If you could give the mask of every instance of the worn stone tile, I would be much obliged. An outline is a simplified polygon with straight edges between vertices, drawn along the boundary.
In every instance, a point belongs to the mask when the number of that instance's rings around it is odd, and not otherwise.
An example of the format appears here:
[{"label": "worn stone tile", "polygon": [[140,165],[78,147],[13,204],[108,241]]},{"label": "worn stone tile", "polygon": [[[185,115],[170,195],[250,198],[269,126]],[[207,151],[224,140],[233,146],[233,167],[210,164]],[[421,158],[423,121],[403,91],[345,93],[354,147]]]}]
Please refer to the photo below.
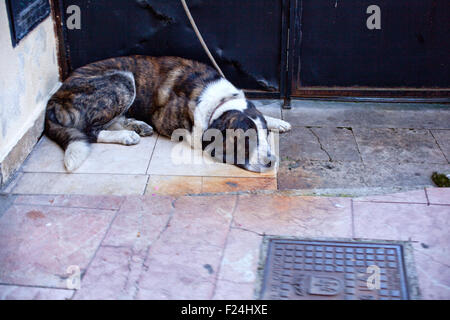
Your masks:
[{"label": "worn stone tile", "polygon": [[18,195],[13,203],[17,204],[47,206],[82,208],[86,208],[110,210],[115,210],[119,209],[123,199],[122,197],[114,196],[91,196],[83,195],[85,196],[77,195]]},{"label": "worn stone tile", "polygon": [[420,163],[384,162],[366,162],[364,165],[365,168],[364,173],[364,178],[368,187],[393,187],[397,186],[410,187],[418,187],[433,186],[434,184],[431,179],[431,175],[435,171],[443,172],[450,171],[450,165],[446,164]]},{"label": "worn stone tile", "polygon": [[232,165],[216,162],[205,154],[198,150],[194,150],[186,144],[173,142],[166,138],[159,138],[147,173],[151,175],[167,175],[167,174],[179,176],[204,176],[237,177],[275,177],[277,173],[275,169],[265,173],[256,173],[247,171]]},{"label": "worn stone tile", "polygon": [[95,257],[81,281],[81,287],[75,294],[74,299],[79,300],[129,300],[133,299],[139,287],[137,285],[138,278],[142,270],[146,251],[138,251],[125,247],[102,247],[98,251]]},{"label": "worn stone tile", "polygon": [[431,104],[420,105],[416,104],[384,103],[359,103],[330,101],[308,100],[292,100],[292,109],[288,110],[282,110],[283,115],[283,119],[289,122],[294,126],[313,126],[379,128],[403,128],[450,129],[450,110],[447,105]]},{"label": "worn stone tile", "polygon": [[258,100],[252,100],[256,108],[260,111],[265,115],[276,118],[281,119],[282,117],[281,111],[282,105],[282,101],[280,100],[266,99],[260,99]]},{"label": "worn stone tile", "polygon": [[104,240],[103,245],[127,247],[137,250],[144,250],[154,242],[166,226],[173,210],[172,203],[175,199],[171,197],[159,196],[152,197],[144,196],[132,196],[125,199]]},{"label": "worn stone tile", "polygon": [[137,299],[210,299],[213,293],[216,276],[220,263],[230,225],[233,210],[236,200],[236,196],[215,196],[213,197],[183,197],[178,199],[175,204],[175,212],[166,229],[152,246],[145,264],[145,268],[139,280],[139,291],[137,295]]},{"label": "worn stone tile", "polygon": [[294,127],[291,132],[281,135],[280,140],[280,152],[282,160],[306,160],[355,161],[360,162],[361,158],[351,128],[314,127],[316,128]]},{"label": "worn stone tile", "polygon": [[15,194],[56,194],[101,195],[124,195],[143,194],[148,180],[148,176],[142,175],[120,175],[98,174],[74,174],[52,173],[24,173],[17,182],[11,192]]},{"label": "worn stone tile", "polygon": [[365,169],[363,163],[353,162],[305,161],[282,161],[279,168],[278,177],[278,187],[280,190],[295,189],[315,189],[356,188],[366,187],[364,171]]},{"label": "worn stone tile", "polygon": [[235,178],[213,177],[203,177],[202,193],[210,193],[231,192],[246,191],[269,190],[277,190],[277,180],[274,178]]},{"label": "worn stone tile", "polygon": [[415,263],[419,284],[422,299],[429,300],[450,300],[450,264],[446,265],[435,261],[432,257],[419,251],[415,251]]},{"label": "worn stone tile", "polygon": [[351,199],[341,198],[293,197],[278,195],[240,195],[235,213],[234,226],[262,234],[307,237],[352,237],[351,206]]},{"label": "worn stone tile", "polygon": [[447,161],[450,161],[450,130],[431,130],[433,135],[435,138],[439,146],[446,157]]},{"label": "worn stone tile", "polygon": [[[121,174],[145,174],[151,158],[157,138],[157,136],[148,137],[142,138],[139,144],[132,146],[126,146],[115,144],[100,144],[96,143],[91,145],[92,150],[89,156],[80,168],[75,171],[77,173],[98,173]],[[23,172],[37,172],[66,173],[63,160],[64,158],[64,151],[55,143],[44,136],[36,147],[23,167]]]},{"label": "worn stone tile", "polygon": [[427,188],[427,193],[429,201],[431,204],[435,204],[450,205],[450,188]]},{"label": "worn stone tile", "polygon": [[450,227],[450,207],[433,205],[429,206],[422,204],[374,203],[366,202],[354,202],[354,218],[355,238],[362,238],[413,241],[417,241],[422,245],[427,248],[427,253],[442,262],[446,261],[450,266],[450,235],[448,231]]},{"label": "worn stone tile", "polygon": [[426,204],[428,203],[424,188],[419,190],[416,190],[407,192],[403,192],[391,194],[387,194],[372,196],[368,196],[356,198],[353,201],[375,202],[398,203],[417,203]]},{"label": "worn stone tile", "polygon": [[294,128],[289,132],[280,136],[280,156],[283,161],[302,160],[306,160],[310,159],[315,160],[321,160],[328,161],[329,157],[326,152],[322,150],[317,138],[311,130],[311,129],[303,127]]},{"label": "worn stone tile", "polygon": [[188,176],[171,176],[151,175],[148,182],[145,195],[176,195],[197,194],[202,192],[202,177]]},{"label": "worn stone tile", "polygon": [[[253,284],[257,279],[257,275],[260,252],[262,240],[262,236],[252,232],[233,227],[229,232],[225,249],[218,277],[219,280],[241,284],[246,283]],[[226,286],[225,282],[222,286]]]},{"label": "worn stone tile", "polygon": [[41,206],[13,205],[0,219],[0,266],[0,282],[4,284],[31,285],[62,288],[66,288],[67,270],[68,266],[78,266],[83,273],[105,234],[108,227],[114,216],[115,212],[110,210],[100,210]]},{"label": "worn stone tile", "polygon": [[377,129],[355,128],[354,132],[363,160],[366,162],[370,161],[379,163],[394,162],[433,163],[442,163],[447,164],[447,161],[437,145],[435,140],[428,130],[408,129]]},{"label": "worn stone tile", "polygon": [[45,288],[30,287],[7,285],[0,285],[0,300],[66,300],[70,299],[75,292],[72,290],[55,289]]},{"label": "worn stone tile", "polygon": [[218,279],[216,285],[216,287],[214,295],[212,299],[217,300],[255,300],[255,291],[254,284],[250,283],[239,283]]}]

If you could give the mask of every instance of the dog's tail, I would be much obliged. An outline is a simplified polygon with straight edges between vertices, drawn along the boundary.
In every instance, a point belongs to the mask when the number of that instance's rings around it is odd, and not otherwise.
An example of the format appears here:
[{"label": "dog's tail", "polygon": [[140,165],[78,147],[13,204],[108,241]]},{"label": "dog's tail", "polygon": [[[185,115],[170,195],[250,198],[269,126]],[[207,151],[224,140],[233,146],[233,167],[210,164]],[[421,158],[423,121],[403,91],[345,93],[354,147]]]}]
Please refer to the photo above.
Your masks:
[{"label": "dog's tail", "polygon": [[46,112],[45,131],[46,135],[60,146],[65,152],[64,163],[67,171],[72,172],[79,168],[82,165],[89,155],[90,151],[90,140],[87,134],[74,127],[63,126],[57,119],[55,108],[49,107]]}]

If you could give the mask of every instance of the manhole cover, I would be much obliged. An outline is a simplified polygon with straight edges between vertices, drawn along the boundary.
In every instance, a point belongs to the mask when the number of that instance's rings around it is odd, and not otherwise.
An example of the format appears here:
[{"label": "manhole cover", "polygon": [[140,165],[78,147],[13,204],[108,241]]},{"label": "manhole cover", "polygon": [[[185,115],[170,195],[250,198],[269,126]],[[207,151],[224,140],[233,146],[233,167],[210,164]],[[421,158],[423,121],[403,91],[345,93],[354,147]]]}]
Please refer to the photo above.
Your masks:
[{"label": "manhole cover", "polygon": [[368,299],[372,300],[391,299],[409,299],[403,257],[402,245],[359,242],[334,242],[276,239],[270,239],[269,244],[261,295],[262,299],[310,300],[323,299]]}]

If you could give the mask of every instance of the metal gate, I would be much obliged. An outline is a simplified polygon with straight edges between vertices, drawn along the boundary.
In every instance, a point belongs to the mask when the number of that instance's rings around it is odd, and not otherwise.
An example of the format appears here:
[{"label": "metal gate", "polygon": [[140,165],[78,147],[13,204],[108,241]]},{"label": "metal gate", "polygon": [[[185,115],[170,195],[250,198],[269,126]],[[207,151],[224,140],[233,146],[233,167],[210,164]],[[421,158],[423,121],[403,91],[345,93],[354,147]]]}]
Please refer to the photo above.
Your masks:
[{"label": "metal gate", "polygon": [[[447,101],[450,96],[450,36],[450,13],[447,0],[260,0],[188,0],[191,11],[213,55],[229,80],[252,96],[272,98],[317,97],[430,98]],[[60,40],[60,63],[64,78],[76,68],[95,61],[111,57],[138,54],[158,56],[173,55],[210,63],[191,27],[179,0],[52,0],[54,15]],[[66,9],[74,4],[81,9],[81,29],[69,29],[66,22],[70,15]],[[372,16],[367,10],[375,2],[380,9],[380,29],[369,29],[367,20]]]},{"label": "metal gate", "polygon": [[[291,4],[291,62],[290,75],[292,90],[291,95],[302,97],[352,96],[367,97],[449,97],[450,79],[450,5],[448,0],[324,0],[293,0]],[[379,25],[374,29],[371,24],[372,19],[379,18]]]}]

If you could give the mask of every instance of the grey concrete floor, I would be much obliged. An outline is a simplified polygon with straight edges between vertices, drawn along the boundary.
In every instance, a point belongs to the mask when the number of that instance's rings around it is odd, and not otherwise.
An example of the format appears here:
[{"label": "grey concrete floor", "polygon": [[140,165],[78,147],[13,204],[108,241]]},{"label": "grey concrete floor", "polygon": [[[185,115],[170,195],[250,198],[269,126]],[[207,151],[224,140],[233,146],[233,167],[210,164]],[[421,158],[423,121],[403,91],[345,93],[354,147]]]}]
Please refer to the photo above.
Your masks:
[{"label": "grey concrete floor", "polygon": [[[331,194],[344,193],[371,193],[375,190],[391,191],[416,189],[434,185],[430,177],[434,171],[450,173],[450,105],[440,104],[351,103],[325,101],[294,100],[292,104],[292,110],[282,110],[282,118],[294,126],[291,132],[280,136],[280,169],[278,173],[278,189],[283,190],[308,190],[313,191],[328,190]],[[277,101],[262,101],[261,104],[280,103]]]}]

